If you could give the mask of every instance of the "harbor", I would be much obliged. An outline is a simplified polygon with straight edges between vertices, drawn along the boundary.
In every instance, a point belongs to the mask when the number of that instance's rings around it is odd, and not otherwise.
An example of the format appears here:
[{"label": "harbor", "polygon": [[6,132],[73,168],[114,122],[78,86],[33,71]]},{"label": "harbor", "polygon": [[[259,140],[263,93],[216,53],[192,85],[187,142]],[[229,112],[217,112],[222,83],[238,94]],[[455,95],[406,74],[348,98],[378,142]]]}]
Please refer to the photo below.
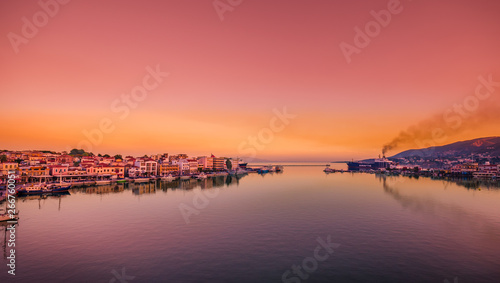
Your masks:
[{"label": "harbor", "polygon": [[[69,281],[97,282],[111,280],[111,271],[126,268],[126,273],[145,282],[161,281],[163,277],[180,282],[202,282],[208,272],[213,272],[214,282],[233,282],[235,278],[257,282],[279,282],[283,273],[295,262],[312,253],[319,237],[326,240],[329,235],[332,242],[341,244],[312,276],[334,279],[342,283],[355,274],[358,281],[368,282],[372,278],[383,278],[392,283],[405,278],[413,278],[415,282],[442,282],[447,274],[456,274],[465,282],[487,282],[495,278],[498,254],[497,237],[500,228],[494,217],[500,197],[500,189],[481,185],[481,190],[466,188],[467,184],[429,178],[350,172],[327,174],[323,173],[324,163],[306,166],[281,164],[285,167],[281,173],[250,173],[241,176],[226,174],[199,179],[195,178],[139,183],[131,182],[70,188],[67,194],[19,196],[15,204],[21,215],[16,228],[16,258],[19,264],[16,276],[23,282],[59,282],[60,276]],[[384,260],[362,257],[361,253],[380,254]],[[190,213],[188,224],[181,211],[185,206]],[[392,268],[405,257],[406,265],[400,269]],[[481,261],[470,261],[472,254],[480,255]],[[9,278],[6,271],[0,274],[0,282]],[[401,250],[412,251],[412,256],[407,259]],[[52,271],[53,264],[62,268],[57,274]],[[199,272],[192,272],[191,264],[196,265]],[[330,166],[341,170],[346,164]],[[240,257],[245,253],[256,261]],[[226,255],[212,260],[218,254]]]}]

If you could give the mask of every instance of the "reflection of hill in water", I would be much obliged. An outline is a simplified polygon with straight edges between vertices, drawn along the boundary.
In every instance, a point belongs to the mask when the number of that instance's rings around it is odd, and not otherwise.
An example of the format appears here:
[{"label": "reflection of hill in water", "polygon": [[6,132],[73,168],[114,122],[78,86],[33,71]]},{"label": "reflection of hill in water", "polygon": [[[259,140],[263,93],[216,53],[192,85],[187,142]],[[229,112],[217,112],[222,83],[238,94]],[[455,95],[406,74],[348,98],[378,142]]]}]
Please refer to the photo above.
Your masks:
[{"label": "reflection of hill in water", "polygon": [[416,213],[428,216],[437,219],[441,219],[442,224],[447,226],[451,229],[461,229],[466,228],[481,234],[485,241],[490,241],[496,243],[500,240],[500,226],[495,222],[491,220],[486,216],[462,206],[455,204],[451,204],[442,202],[426,195],[417,195],[401,194],[397,188],[398,185],[403,185],[405,180],[389,180],[384,176],[378,177],[382,182],[384,192],[392,197],[404,208]]}]

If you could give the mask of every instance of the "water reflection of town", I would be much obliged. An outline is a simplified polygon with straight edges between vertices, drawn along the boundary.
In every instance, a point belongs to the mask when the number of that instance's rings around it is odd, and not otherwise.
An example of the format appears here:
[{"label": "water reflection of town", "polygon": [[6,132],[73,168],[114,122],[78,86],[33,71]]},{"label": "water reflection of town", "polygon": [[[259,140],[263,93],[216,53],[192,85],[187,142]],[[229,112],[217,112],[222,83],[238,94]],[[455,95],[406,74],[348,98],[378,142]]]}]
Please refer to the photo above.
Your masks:
[{"label": "water reflection of town", "polygon": [[[382,184],[385,193],[389,195],[400,204],[403,208],[418,214],[425,215],[437,220],[450,230],[458,231],[461,227],[468,228],[469,231],[474,231],[480,236],[484,243],[490,243],[496,246],[500,240],[500,226],[497,222],[492,220],[489,215],[480,213],[460,204],[446,203],[438,199],[427,196],[429,195],[401,193],[398,187],[405,182],[397,179],[398,177],[394,178],[383,176],[376,176]],[[466,184],[470,183],[484,185],[478,180],[454,180],[459,182],[468,181]]]},{"label": "water reflection of town", "polygon": [[238,176],[238,177],[227,175],[229,176],[219,176],[200,180],[198,179],[177,180],[171,181],[157,181],[138,184],[132,183],[114,184],[98,186],[93,186],[78,188],[76,188],[69,190],[75,193],[96,194],[103,194],[120,193],[126,191],[132,191],[134,195],[153,194],[158,191],[179,190],[192,190],[196,188],[207,189],[228,186],[238,185],[240,179],[245,176]]},{"label": "water reflection of town", "polygon": [[418,180],[420,178],[430,178],[430,179],[443,182],[447,186],[453,184],[466,188],[468,190],[480,190],[484,189],[489,190],[496,190],[500,189],[500,180],[495,179],[477,178],[457,178],[445,177],[447,178],[441,177],[429,177],[409,176],[392,176],[384,174],[376,174],[376,176],[380,181],[384,180],[389,177],[392,177],[392,180],[396,180],[396,182],[403,182],[406,180],[414,179]]}]

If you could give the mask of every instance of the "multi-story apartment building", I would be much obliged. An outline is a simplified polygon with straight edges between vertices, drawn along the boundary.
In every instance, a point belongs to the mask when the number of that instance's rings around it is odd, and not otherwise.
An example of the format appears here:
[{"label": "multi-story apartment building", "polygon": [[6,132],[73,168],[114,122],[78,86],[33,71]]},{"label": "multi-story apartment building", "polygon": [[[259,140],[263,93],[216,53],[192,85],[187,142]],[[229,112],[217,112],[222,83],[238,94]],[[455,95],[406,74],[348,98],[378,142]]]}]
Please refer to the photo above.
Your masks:
[{"label": "multi-story apartment building", "polygon": [[19,167],[19,174],[22,176],[32,177],[41,176],[49,176],[50,174],[50,170],[48,167],[44,166],[26,166],[24,167]]},{"label": "multi-story apartment building", "polygon": [[189,166],[189,171],[192,173],[194,173],[198,171],[198,163],[197,159],[187,159]]},{"label": "multi-story apartment building", "polygon": [[179,165],[177,164],[168,164],[163,163],[163,164],[158,165],[159,170],[158,174],[162,176],[178,172],[179,170]]},{"label": "multi-story apartment building", "polygon": [[200,167],[201,165],[202,170],[212,170],[213,168],[213,157],[201,156],[203,157],[198,157],[198,163]]},{"label": "multi-story apartment building", "polygon": [[188,161],[189,160],[182,158],[184,159],[174,159],[172,162],[173,165],[178,165],[178,168],[179,172],[189,172],[190,170],[190,165]]},{"label": "multi-story apartment building", "polygon": [[125,172],[125,167],[123,166],[116,166],[98,165],[94,165],[86,168],[86,173],[90,175],[95,175],[110,176],[113,178],[124,178]]},{"label": "multi-story apartment building", "polygon": [[69,167],[70,166],[55,165],[51,165],[50,167],[49,165],[50,175],[54,176],[65,175],[66,175],[68,171]]},{"label": "multi-story apartment building", "polygon": [[213,157],[213,170],[217,171],[221,171],[225,169],[225,158],[223,157]]},{"label": "multi-story apartment building", "polygon": [[158,172],[158,163],[152,159],[146,158],[142,158],[140,159],[136,159],[134,165],[136,167],[142,172],[147,175],[156,175]]},{"label": "multi-story apartment building", "polygon": [[0,175],[8,175],[9,170],[10,171],[14,171],[18,170],[18,163],[12,162],[7,162],[3,163],[0,163]]}]

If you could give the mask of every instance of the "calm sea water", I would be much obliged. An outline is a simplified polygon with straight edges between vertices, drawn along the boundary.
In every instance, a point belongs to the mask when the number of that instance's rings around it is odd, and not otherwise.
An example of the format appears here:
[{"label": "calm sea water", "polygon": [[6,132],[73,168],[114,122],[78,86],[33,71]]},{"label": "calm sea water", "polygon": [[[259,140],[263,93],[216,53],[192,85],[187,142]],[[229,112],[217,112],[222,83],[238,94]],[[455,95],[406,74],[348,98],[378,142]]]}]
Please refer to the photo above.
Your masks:
[{"label": "calm sea water", "polygon": [[[136,186],[127,185],[74,189],[69,196],[19,199],[17,203],[21,218],[16,230],[16,276],[7,275],[6,254],[1,257],[0,282],[437,282],[500,282],[500,190],[492,188],[470,189],[453,183],[422,178],[418,179],[346,173],[324,174],[323,167],[307,166],[288,166],[282,174],[251,174],[242,178],[220,178],[204,181],[187,181]],[[318,238],[332,244],[330,252],[319,244]],[[293,265],[300,269],[297,274],[293,274]]]}]

